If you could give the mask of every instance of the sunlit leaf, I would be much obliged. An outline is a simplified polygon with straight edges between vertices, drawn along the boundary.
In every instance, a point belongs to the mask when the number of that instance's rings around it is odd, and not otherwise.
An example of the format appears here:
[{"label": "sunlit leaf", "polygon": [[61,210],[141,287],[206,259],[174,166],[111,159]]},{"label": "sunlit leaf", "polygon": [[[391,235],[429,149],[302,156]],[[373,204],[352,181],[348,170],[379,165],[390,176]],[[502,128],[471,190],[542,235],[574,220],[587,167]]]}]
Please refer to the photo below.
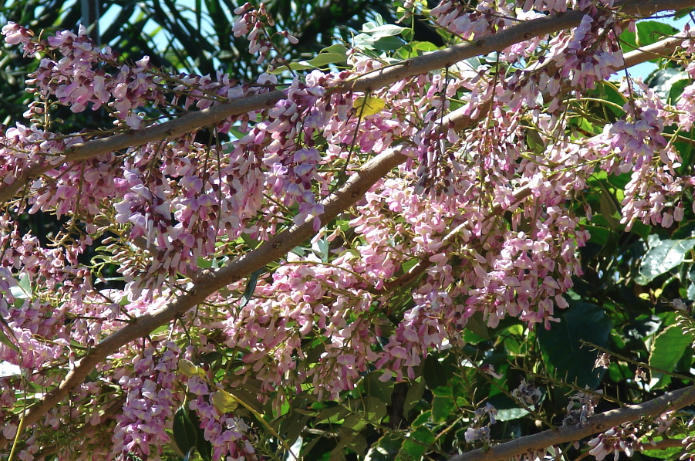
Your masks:
[{"label": "sunlit leaf", "polygon": [[212,402],[216,409],[221,413],[227,413],[234,412],[238,408],[239,404],[238,400],[235,397],[223,390],[219,390],[214,392],[212,396]]},{"label": "sunlit leaf", "polygon": [[662,240],[650,248],[644,257],[640,266],[639,271],[640,275],[644,278],[644,283],[648,283],[658,276],[667,272],[682,263],[686,256],[695,245],[695,239],[671,240]]},{"label": "sunlit leaf", "polygon": [[[694,334],[685,334],[680,326],[676,325],[671,325],[655,337],[650,351],[649,362],[649,366],[671,373],[686,349],[692,343],[695,338]],[[668,376],[663,373],[652,371],[650,384],[653,389],[661,387],[667,384],[668,380]]]},{"label": "sunlit leaf", "polygon": [[183,358],[178,361],[178,369],[187,377],[198,376],[202,378],[206,377],[205,371],[202,368],[195,365],[190,361]]},{"label": "sunlit leaf", "polygon": [[376,97],[368,96],[366,97],[359,97],[353,102],[353,106],[357,111],[358,115],[364,116],[368,116],[376,114],[380,112],[384,109],[385,105],[385,101],[383,99]]}]

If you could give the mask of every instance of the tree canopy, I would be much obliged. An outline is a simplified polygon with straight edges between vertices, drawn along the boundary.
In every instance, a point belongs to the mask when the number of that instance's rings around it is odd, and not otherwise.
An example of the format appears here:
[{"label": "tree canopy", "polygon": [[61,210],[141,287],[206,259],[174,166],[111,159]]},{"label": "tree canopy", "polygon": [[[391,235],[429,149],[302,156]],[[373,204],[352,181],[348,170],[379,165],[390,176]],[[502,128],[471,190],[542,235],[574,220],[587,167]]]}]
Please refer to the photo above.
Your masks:
[{"label": "tree canopy", "polygon": [[[26,70],[26,95],[11,100],[24,107],[0,130],[0,361],[17,365],[19,372],[0,376],[1,453],[11,459],[396,460],[617,459],[692,459],[695,268],[694,138],[695,68],[689,26],[682,31],[654,19],[689,16],[694,0],[543,0],[470,2],[445,0],[436,6],[419,1],[396,2],[391,10],[372,3],[352,37],[333,8],[352,8],[352,2],[312,3],[310,8],[283,12],[284,2],[238,5],[207,1],[222,48],[200,51],[201,60],[173,59],[174,52],[149,56],[80,26],[77,30],[40,30],[67,19],[60,15],[26,24],[8,14],[2,59],[13,62],[15,85]],[[41,239],[22,225],[27,215],[53,216],[59,227]],[[659,65],[646,81],[631,76],[630,67],[651,60]],[[174,12],[159,17],[153,1],[153,15],[194,34]]]}]

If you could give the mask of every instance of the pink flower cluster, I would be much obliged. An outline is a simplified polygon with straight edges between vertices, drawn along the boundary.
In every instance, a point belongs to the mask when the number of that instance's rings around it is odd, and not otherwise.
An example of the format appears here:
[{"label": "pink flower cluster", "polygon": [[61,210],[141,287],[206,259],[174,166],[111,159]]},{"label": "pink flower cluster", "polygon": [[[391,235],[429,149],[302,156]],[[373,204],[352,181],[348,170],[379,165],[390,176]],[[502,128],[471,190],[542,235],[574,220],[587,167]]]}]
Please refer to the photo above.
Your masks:
[{"label": "pink flower cluster", "polygon": [[613,454],[615,460],[619,460],[621,450],[630,458],[635,451],[642,451],[644,448],[641,441],[642,433],[638,428],[628,424],[627,426],[614,427],[587,442],[589,446],[593,447],[588,453],[592,455],[599,461],[603,460],[608,455]]},{"label": "pink flower cluster", "polygon": [[197,414],[205,439],[212,444],[212,459],[238,460],[240,459],[250,461],[257,459],[255,450],[249,441],[248,435],[249,427],[242,419],[230,413],[221,414],[211,401],[212,393],[207,383],[198,376],[193,376],[188,379],[188,390],[197,397],[189,402],[189,408]]},{"label": "pink flower cluster", "polygon": [[[644,96],[634,103],[626,103],[624,108],[627,112],[638,111],[631,119],[620,120],[613,124],[606,126],[603,133],[589,141],[589,149],[593,151],[597,157],[603,159],[603,168],[615,174],[631,172],[631,181],[625,186],[621,222],[630,228],[637,218],[645,224],[658,225],[670,227],[673,222],[683,220],[684,210],[682,203],[677,203],[682,195],[687,181],[674,170],[679,167],[681,160],[677,151],[662,135],[665,125],[673,122],[673,115],[667,111],[660,99],[643,83],[636,80],[635,84]],[[624,84],[621,90],[626,93],[631,90]]]},{"label": "pink flower cluster", "polygon": [[478,2],[474,10],[468,4],[458,0],[442,0],[439,5],[430,11],[430,15],[435,19],[435,23],[465,40],[478,39],[491,34],[512,25],[513,9],[508,9],[507,3],[500,3],[493,0],[485,0]]},{"label": "pink flower cluster", "polygon": [[[278,102],[262,110],[231,117],[211,127],[213,145],[197,143],[191,134],[79,162],[65,162],[64,151],[74,144],[95,138],[96,134],[56,135],[46,127],[17,125],[0,133],[0,179],[11,184],[30,166],[53,167],[28,187],[28,212],[47,211],[85,223],[60,236],[63,248],[45,250],[32,235],[20,236],[9,215],[1,217],[0,315],[6,318],[19,351],[0,343],[0,358],[22,366],[36,384],[51,385],[56,378],[45,373],[49,367],[71,368],[82,353],[125,324],[159,309],[196,282],[200,266],[222,264],[281,230],[310,222],[317,234],[310,248],[298,249],[258,281],[252,299],[241,308],[236,304],[248,281],[236,281],[169,325],[169,340],[154,332],[145,342],[125,346],[97,368],[97,378],[79,389],[75,410],[65,405],[49,413],[42,426],[55,429],[79,412],[90,426],[113,425],[109,457],[156,457],[168,437],[173,410],[184,401],[183,388],[195,396],[188,408],[196,413],[215,457],[255,459],[247,424],[233,414],[221,414],[211,400],[216,386],[235,386],[253,377],[260,382],[260,399],[283,403],[286,388],[302,392],[309,383],[320,397],[338,398],[372,369],[380,370],[382,380],[411,378],[429,352],[463,344],[461,332],[474,314],[481,313],[491,328],[509,315],[548,328],[580,269],[577,251],[590,238],[570,206],[597,166],[613,174],[632,173],[623,204],[623,219],[628,225],[637,219],[666,226],[683,217],[682,190],[690,184],[675,174],[680,159],[661,133],[674,118],[646,86],[625,109],[629,114],[587,142],[570,137],[567,119],[558,115],[563,85],[580,93],[608,75],[618,63],[617,22],[589,1],[576,5],[587,13],[578,29],[552,37],[545,62],[522,68],[541,42],[535,38],[499,54],[511,65],[491,78],[485,76],[489,64],[410,77],[385,88],[359,94],[335,89],[350,78],[383,67],[382,61],[351,53],[352,70],[333,73],[314,72],[291,81]],[[26,52],[45,54],[30,83],[37,94],[77,111],[101,107],[113,114],[122,132],[159,122],[142,118],[140,108],[156,108],[169,116],[276,89],[277,78],[263,73],[254,84],[237,82],[226,76],[165,75],[144,59],[131,66],[120,63],[110,50],[94,47],[83,30],[38,41],[25,29],[11,23],[2,29],[8,44],[24,44]],[[440,25],[466,39],[476,39],[511,26],[515,18],[532,19],[538,13],[565,11],[569,2],[546,0],[511,3],[482,1],[473,9],[453,0],[443,2],[431,12]],[[372,157],[398,146],[409,160],[379,181],[349,210],[332,223],[321,223],[324,201]],[[216,344],[237,352],[242,365],[220,381],[201,366],[206,378],[176,373],[178,359],[215,350],[201,330],[220,333]],[[93,240],[108,233],[106,252],[127,283],[124,290],[97,290],[91,285],[94,275],[77,258]],[[246,5],[236,10],[235,36],[248,35],[252,50],[264,58],[272,50],[266,27],[274,26],[261,5],[257,11]],[[114,419],[99,415],[105,392],[116,383],[123,389],[126,404]],[[584,393],[571,400],[567,424],[584,424],[597,403]],[[467,116],[486,120],[460,133],[444,123],[455,98]],[[514,396],[529,406],[537,403],[539,391],[524,381]],[[616,431],[593,443],[597,457],[614,451]],[[486,440],[488,434],[480,425],[466,433],[467,441]],[[104,432],[89,428],[85,445],[103,442]],[[12,393],[1,392],[2,409],[14,406]],[[36,103],[27,114],[35,122],[44,108]],[[234,132],[240,138],[221,144],[216,136]],[[530,132],[535,131],[543,142],[532,147]],[[178,350],[183,341],[190,345],[185,354]],[[687,112],[688,92],[679,109]],[[493,421],[494,409],[483,410]],[[516,16],[517,5],[528,12]]]},{"label": "pink flower cluster", "polygon": [[571,86],[579,89],[586,88],[594,88],[597,82],[607,79],[623,63],[622,54],[617,38],[621,34],[621,29],[614,16],[594,7],[584,16],[580,25],[570,33],[561,33],[550,41],[551,48],[548,54],[548,58],[552,59],[560,77],[568,80]]},{"label": "pink flower cluster", "polygon": [[[267,28],[275,26],[275,22],[267,11],[264,3],[260,3],[257,9],[248,2],[234,10],[234,14],[238,16],[233,25],[232,31],[235,37],[240,37],[245,36],[249,43],[249,53],[252,55],[258,55],[257,64],[260,64],[265,61],[270,53],[275,47]],[[298,43],[298,39],[286,31],[280,31],[279,34],[291,44],[293,45]]]},{"label": "pink flower cluster", "polygon": [[[165,430],[171,428],[173,410],[177,403],[174,386],[175,372],[178,367],[179,347],[171,341],[166,344],[160,357],[154,348],[148,347],[136,356],[130,374],[122,369],[120,375],[119,384],[127,396],[122,414],[117,417],[117,424],[112,438],[113,442],[112,457],[127,459],[132,454],[146,459],[151,455],[161,454],[162,446],[171,440]],[[158,451],[152,452],[153,448]]]}]

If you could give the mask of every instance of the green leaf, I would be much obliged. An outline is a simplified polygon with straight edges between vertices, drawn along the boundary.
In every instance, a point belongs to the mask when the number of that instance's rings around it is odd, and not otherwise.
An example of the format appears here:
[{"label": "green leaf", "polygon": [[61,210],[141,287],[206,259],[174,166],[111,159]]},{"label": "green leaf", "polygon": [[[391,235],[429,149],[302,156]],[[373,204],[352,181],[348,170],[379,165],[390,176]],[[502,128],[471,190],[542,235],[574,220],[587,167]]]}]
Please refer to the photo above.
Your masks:
[{"label": "green leaf", "polygon": [[633,224],[632,228],[630,232],[637,235],[643,239],[646,243],[648,240],[648,238],[651,232],[651,226],[643,224],[640,220],[636,220]]},{"label": "green leaf", "polygon": [[240,308],[245,307],[250,301],[255,290],[258,278],[265,270],[265,268],[262,268],[255,271],[250,275],[244,292],[242,296],[242,302]]},{"label": "green leaf", "polygon": [[446,421],[454,412],[456,408],[453,398],[449,397],[435,396],[432,402],[432,419],[436,422],[441,423]]},{"label": "green leaf", "polygon": [[620,223],[620,214],[618,206],[616,204],[616,200],[613,194],[608,189],[602,181],[597,182],[601,186],[600,205],[600,212],[612,230],[617,230]]},{"label": "green leaf", "polygon": [[354,37],[354,46],[359,49],[389,51],[397,50],[404,46],[405,42],[400,38],[393,36],[386,36],[379,38],[374,37],[365,33],[361,33]]},{"label": "green leaf", "polygon": [[239,404],[238,400],[233,396],[223,390],[219,390],[214,392],[212,396],[212,402],[215,408],[222,414],[227,413],[233,412],[238,409]]},{"label": "green leaf", "polygon": [[[672,99],[671,103],[675,101],[674,97],[677,98],[685,87],[691,82],[689,76],[686,72],[676,69],[668,68],[666,69],[661,69],[654,72],[650,75],[646,82],[649,86],[662,100],[667,101],[668,99]],[[673,91],[673,96],[671,95]]]},{"label": "green leaf", "polygon": [[365,97],[358,97],[353,103],[353,108],[357,109],[358,115],[364,117],[376,114],[380,112],[385,108],[385,102],[382,98],[367,96]]},{"label": "green leaf", "polygon": [[184,358],[181,358],[178,363],[178,370],[182,372],[186,377],[198,376],[204,379],[206,378],[206,374],[203,368],[199,367],[195,365],[190,361]]},{"label": "green leaf", "polygon": [[314,58],[306,62],[308,64],[315,67],[324,67],[329,64],[347,63],[347,58],[345,53],[326,52],[328,53],[321,53]]},{"label": "green leaf", "polygon": [[200,421],[196,412],[189,410],[188,415],[191,422],[196,429],[197,433],[197,443],[196,448],[199,454],[203,461],[212,461],[212,443],[204,438],[204,429],[202,429],[200,425]]},{"label": "green leaf", "polygon": [[177,411],[174,417],[173,426],[173,431],[174,441],[179,450],[186,455],[188,455],[192,449],[197,446],[197,429],[193,424],[189,416],[189,411],[182,405]]},{"label": "green leaf", "polygon": [[369,28],[369,22],[363,26],[362,32],[371,35],[373,38],[378,39],[384,37],[394,36],[399,34],[406,29],[406,28],[390,24]]},{"label": "green leaf", "polygon": [[639,273],[645,282],[644,284],[650,282],[660,275],[665,273],[682,263],[685,258],[687,253],[695,246],[695,239],[671,240],[666,239],[661,241],[649,249],[645,255],[640,266]]},{"label": "green leaf", "polygon": [[2,327],[0,327],[0,343],[4,344],[8,347],[16,352],[19,352],[19,348],[6,334],[4,330],[6,329],[13,335],[12,329],[9,325],[4,318],[0,317],[0,323],[2,323]]},{"label": "green leaf", "polygon": [[[648,449],[650,445],[645,444],[643,454],[654,459],[668,460],[666,459],[677,459],[671,457],[677,454],[679,455],[683,453],[683,446],[676,446],[670,447],[663,449]],[[679,440],[685,438],[685,434],[674,434],[668,437],[669,440]],[[663,436],[656,435],[652,437],[653,441],[657,443],[665,440]]]},{"label": "green leaf", "polygon": [[542,138],[537,130],[533,129],[526,129],[526,142],[528,146],[529,150],[537,154],[541,154],[545,149],[545,144]]},{"label": "green leaf", "polygon": [[394,51],[399,49],[406,43],[401,39],[397,37],[390,36],[392,37],[384,37],[372,43],[372,46],[376,49],[382,51]]},{"label": "green leaf", "polygon": [[626,31],[622,32],[619,38],[623,53],[627,53],[633,51],[637,49],[636,37],[635,33],[628,30],[624,30]]},{"label": "green leaf", "polygon": [[669,91],[666,99],[668,104],[675,104],[680,98],[685,88],[691,83],[689,79],[681,79],[673,82],[670,90]]},{"label": "green leaf", "polygon": [[[692,334],[685,334],[680,326],[676,325],[671,325],[656,336],[652,344],[649,360],[649,366],[669,372],[672,372],[685,351],[691,344],[695,338]],[[662,387],[668,383],[668,375],[658,372],[652,371],[651,376],[651,385],[652,389]]]},{"label": "green leaf", "polygon": [[367,453],[365,461],[392,461],[396,456],[403,444],[403,438],[397,434],[387,433],[374,444],[371,447]]},{"label": "green leaf", "polygon": [[290,62],[275,68],[270,71],[271,74],[280,74],[289,70],[296,71],[300,71],[310,69],[314,69],[318,66],[311,65],[306,61],[299,61],[295,62]]},{"label": "green leaf", "polygon": [[32,291],[29,277],[25,273],[19,278],[18,284],[10,287],[10,292],[13,297],[17,299],[30,299]]},{"label": "green leaf", "polygon": [[418,427],[425,424],[429,423],[432,416],[432,414],[431,410],[426,410],[428,411],[423,411],[413,422],[411,425],[413,427]]},{"label": "green leaf", "polygon": [[411,385],[408,390],[403,407],[404,413],[407,415],[409,411],[413,409],[421,399],[424,392],[426,385],[425,378],[421,377],[413,383]]},{"label": "green leaf", "polygon": [[554,368],[556,376],[569,382],[575,382],[581,388],[588,386],[593,389],[597,387],[603,374],[604,369],[593,369],[597,353],[582,345],[581,339],[602,347],[609,348],[609,335],[612,328],[612,322],[601,307],[592,304],[571,301],[569,309],[556,316],[560,318],[560,323],[553,324],[551,330],[545,330],[540,324],[537,329],[538,338],[545,360]]},{"label": "green leaf", "polygon": [[381,421],[381,419],[385,417],[387,413],[387,407],[385,403],[378,398],[374,397],[368,397],[365,402],[365,416],[370,422],[377,423]]},{"label": "green leaf", "polygon": [[[400,460],[420,460],[422,456],[427,449],[427,446],[434,442],[435,438],[434,434],[424,426],[419,426],[416,430],[409,434],[409,438],[405,440],[399,453],[397,459]],[[414,442],[416,441],[421,443]]]},{"label": "green leaf", "polygon": [[335,406],[322,410],[316,418],[317,423],[325,422],[332,423],[337,423],[342,420],[349,412],[349,410],[341,406]]},{"label": "green leaf", "polygon": [[345,418],[342,426],[353,430],[357,432],[361,431],[365,426],[366,428],[367,422],[361,416],[356,414],[352,414]]},{"label": "green leaf", "polygon": [[391,397],[394,387],[394,382],[390,380],[386,382],[382,382],[379,378],[381,373],[375,372],[368,374],[364,381],[364,386],[366,394],[377,398],[388,405],[391,405]]},{"label": "green leaf", "polygon": [[473,333],[475,336],[484,340],[490,340],[491,338],[488,331],[487,323],[484,319],[484,316],[482,312],[475,312],[468,320],[465,326],[466,330],[464,334],[464,339],[468,342],[472,343],[475,341],[470,341],[467,337],[467,333]]},{"label": "green leaf", "polygon": [[656,21],[641,21],[636,24],[637,31],[636,44],[640,47],[644,47],[657,42],[669,36],[677,34],[679,30],[668,24]]},{"label": "green leaf", "polygon": [[427,53],[438,50],[438,47],[430,42],[413,41],[408,43],[404,46],[397,50],[396,54],[403,59],[407,59],[415,57],[420,56]]},{"label": "green leaf", "polygon": [[495,419],[499,421],[508,421],[517,419],[521,418],[525,416],[529,413],[527,410],[520,408],[513,408],[507,409],[498,410]]},{"label": "green leaf", "polygon": [[429,389],[434,389],[438,387],[447,385],[448,377],[445,369],[434,354],[428,356],[425,360],[423,374],[424,378]]}]

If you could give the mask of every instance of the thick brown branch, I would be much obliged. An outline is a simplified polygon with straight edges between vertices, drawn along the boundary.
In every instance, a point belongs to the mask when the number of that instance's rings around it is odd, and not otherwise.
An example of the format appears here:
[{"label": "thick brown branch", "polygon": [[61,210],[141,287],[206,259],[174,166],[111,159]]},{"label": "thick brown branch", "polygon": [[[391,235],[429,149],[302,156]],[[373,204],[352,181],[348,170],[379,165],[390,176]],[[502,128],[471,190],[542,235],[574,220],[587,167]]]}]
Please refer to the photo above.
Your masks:
[{"label": "thick brown branch", "polygon": [[588,421],[584,426],[564,426],[554,430],[549,430],[491,447],[485,450],[479,449],[452,457],[448,461],[501,461],[510,459],[528,452],[539,451],[551,446],[577,440],[609,429],[624,423],[637,420],[644,415],[653,417],[670,410],[676,410],[695,403],[695,388],[691,386],[677,391],[671,392],[652,400],[639,405],[632,405],[593,416]]},{"label": "thick brown branch", "polygon": [[[518,42],[577,26],[585,14],[580,11],[572,11],[561,14],[549,16],[521,23],[493,35],[407,60],[397,65],[386,67],[337,87],[332,91],[362,91],[378,89],[402,79],[450,66],[462,60],[496,51],[500,51]],[[174,120],[139,131],[91,141],[74,146],[65,153],[67,162],[80,161],[118,150],[179,136],[199,128],[217,123],[225,118],[270,107],[285,96],[283,91],[277,90],[271,92],[236,100],[207,109],[187,114]],[[624,1],[621,10],[624,14],[646,16],[665,10],[678,10],[695,6],[695,0],[667,0],[633,1]],[[43,162],[26,168],[13,183],[0,185],[0,202],[7,202],[30,180],[53,168]]]},{"label": "thick brown branch", "polygon": [[[672,52],[675,48],[681,44],[684,39],[689,38],[684,33],[680,35],[665,39],[649,46],[626,54],[624,58],[624,65],[615,70],[618,71],[622,70],[650,60],[664,53]],[[474,120],[463,113],[469,109],[465,106],[449,113],[442,123],[443,126],[447,126],[451,123],[454,129],[459,130],[464,130],[469,126],[485,117],[491,106],[492,100],[487,100],[479,106],[479,114]],[[423,254],[419,256],[420,261],[407,272],[396,279],[386,283],[380,292],[389,292],[406,285],[416,279],[432,265],[428,258],[432,255],[427,254]],[[526,189],[521,189],[515,195],[515,203],[525,198],[528,194]],[[448,241],[448,236],[443,240]],[[492,215],[496,214],[494,209]]]},{"label": "thick brown branch", "polygon": [[[108,337],[77,362],[57,388],[46,394],[42,400],[30,408],[25,415],[26,424],[36,423],[51,408],[63,400],[71,389],[83,382],[93,368],[124,345],[146,335],[159,326],[165,324],[203,301],[214,292],[281,257],[314,234],[312,219],[277,235],[258,248],[220,269],[202,273],[190,292],[177,298],[159,310],[145,315]],[[584,13],[573,11],[519,24],[495,35],[409,60],[401,64],[383,69],[345,84],[337,89],[341,91],[376,89],[401,79],[447,66],[464,59],[494,51],[500,51],[513,44],[537,36],[547,34],[578,25]],[[285,96],[282,91],[273,91],[185,115],[176,120],[130,134],[124,134],[93,141],[72,148],[66,155],[66,161],[80,161],[116,150],[177,136],[200,127],[216,123],[227,117],[271,106]],[[325,201],[321,223],[325,225],[360,199],[373,184],[406,159],[397,148],[380,155],[369,162],[334,195]],[[627,3],[623,9],[624,13],[647,15],[660,10],[684,8],[695,5],[695,0],[653,0]],[[46,171],[49,167],[38,165],[26,170],[13,184],[0,187],[0,201],[7,202],[30,179]],[[597,433],[599,424],[592,419],[592,427]],[[9,442],[2,438],[0,448]],[[542,447],[559,442],[550,441]],[[686,396],[692,400],[692,393]]]},{"label": "thick brown branch", "polygon": [[685,40],[691,38],[689,35],[682,33],[675,36],[661,40],[651,45],[629,52],[624,55],[625,69],[647,61],[650,60],[664,57],[670,54]]},{"label": "thick brown branch", "polygon": [[[29,408],[25,415],[25,421],[27,425],[35,423],[51,408],[56,405],[66,397],[70,390],[82,382],[95,366],[124,345],[148,334],[159,326],[171,321],[203,301],[211,294],[227,285],[236,281],[280,258],[314,234],[313,220],[309,219],[305,223],[278,234],[257,249],[252,251],[222,268],[214,271],[204,271],[188,294],[181,295],[164,307],[150,314],[143,315],[127,326],[108,337],[91,350],[89,354],[79,360],[57,388],[46,394],[42,401]],[[399,149],[393,149],[378,156],[363,166],[357,174],[353,175],[339,191],[324,202],[324,213],[321,217],[322,225],[326,225],[340,213],[361,199],[372,185],[394,168],[405,161],[407,157],[401,154]],[[7,440],[0,440],[0,448],[7,443]]]}]

